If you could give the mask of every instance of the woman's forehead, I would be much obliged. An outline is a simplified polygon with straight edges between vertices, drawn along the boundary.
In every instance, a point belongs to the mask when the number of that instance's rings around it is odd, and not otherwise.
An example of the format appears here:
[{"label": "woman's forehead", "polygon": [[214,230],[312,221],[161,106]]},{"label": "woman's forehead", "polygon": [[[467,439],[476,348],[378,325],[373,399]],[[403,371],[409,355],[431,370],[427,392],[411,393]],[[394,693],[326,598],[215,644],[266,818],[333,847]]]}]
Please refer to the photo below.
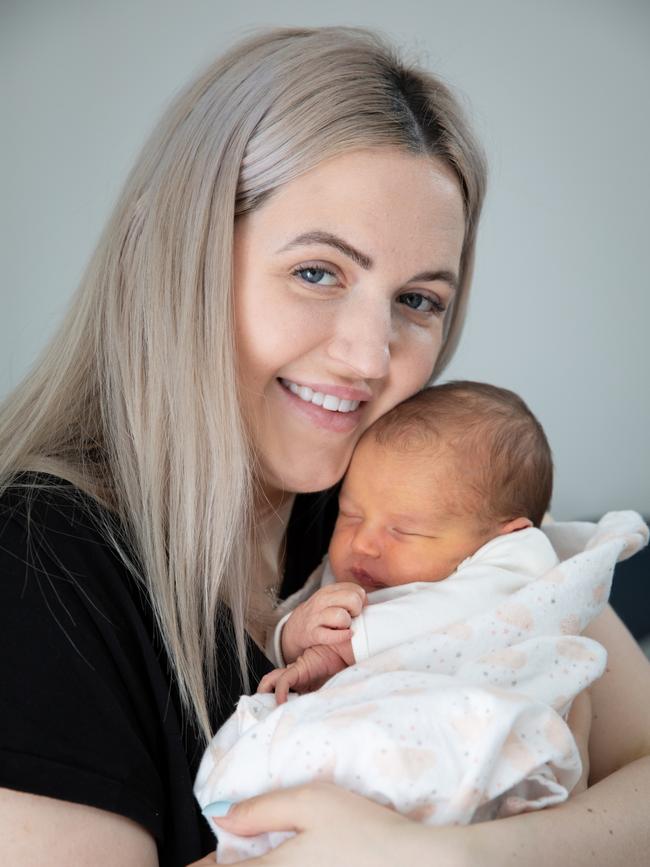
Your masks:
[{"label": "woman's forehead", "polygon": [[239,219],[236,234],[243,243],[263,244],[265,253],[275,255],[295,247],[296,237],[320,233],[336,236],[365,257],[383,266],[387,257],[407,259],[412,266],[415,259],[422,268],[441,264],[425,261],[428,249],[441,249],[450,260],[459,260],[464,232],[464,216],[461,192],[451,170],[434,158],[408,154],[393,148],[349,152],[327,160],[276,189],[260,207]]}]

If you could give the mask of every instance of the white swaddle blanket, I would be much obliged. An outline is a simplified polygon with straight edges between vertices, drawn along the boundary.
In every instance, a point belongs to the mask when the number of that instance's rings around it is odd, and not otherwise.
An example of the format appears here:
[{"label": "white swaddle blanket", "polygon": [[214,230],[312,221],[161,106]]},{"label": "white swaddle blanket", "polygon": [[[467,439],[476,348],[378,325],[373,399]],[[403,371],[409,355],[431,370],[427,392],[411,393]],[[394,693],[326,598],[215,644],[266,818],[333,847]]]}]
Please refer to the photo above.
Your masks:
[{"label": "white swaddle blanket", "polygon": [[[272,693],[241,697],[234,714],[216,734],[201,762],[194,791],[202,808],[215,801],[239,801],[268,790],[326,779],[430,825],[473,822],[539,808],[564,801],[582,773],[578,748],[564,720],[574,697],[603,673],[607,654],[600,644],[579,634],[607,603],[615,563],[632,555],[648,542],[648,528],[636,512],[610,512],[598,523],[557,523],[543,528],[561,562],[487,609],[372,655],[332,677],[320,690],[300,696],[290,694],[288,702],[278,707]],[[222,864],[260,855],[292,836],[292,832],[275,832],[242,839],[219,829],[217,859]]]}]

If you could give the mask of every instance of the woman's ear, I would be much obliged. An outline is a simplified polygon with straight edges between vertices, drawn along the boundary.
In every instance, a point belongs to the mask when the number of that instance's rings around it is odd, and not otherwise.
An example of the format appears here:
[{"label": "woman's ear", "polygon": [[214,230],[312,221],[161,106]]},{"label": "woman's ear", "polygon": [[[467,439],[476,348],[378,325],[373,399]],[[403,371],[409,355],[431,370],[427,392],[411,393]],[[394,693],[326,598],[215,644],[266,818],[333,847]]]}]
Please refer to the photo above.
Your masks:
[{"label": "woman's ear", "polygon": [[500,529],[498,535],[506,534],[528,528],[534,526],[531,520],[525,517],[519,517],[506,522]]}]

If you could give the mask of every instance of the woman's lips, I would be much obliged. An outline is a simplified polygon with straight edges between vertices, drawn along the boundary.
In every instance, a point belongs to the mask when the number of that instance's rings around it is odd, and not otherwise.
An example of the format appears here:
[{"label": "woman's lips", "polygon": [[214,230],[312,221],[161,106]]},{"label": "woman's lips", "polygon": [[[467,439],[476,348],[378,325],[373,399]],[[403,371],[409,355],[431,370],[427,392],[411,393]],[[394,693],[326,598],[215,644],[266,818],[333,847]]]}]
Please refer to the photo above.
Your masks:
[{"label": "woman's lips", "polygon": [[358,426],[365,403],[361,404],[356,410],[349,412],[341,412],[324,409],[314,404],[304,401],[292,392],[276,379],[276,383],[278,388],[291,408],[313,423],[316,427],[334,432],[347,433],[352,431]]},{"label": "woman's lips", "polygon": [[338,386],[330,384],[315,383],[310,381],[294,380],[285,380],[285,384],[291,382],[298,386],[305,386],[309,388],[314,392],[318,392],[335,396],[342,399],[366,402],[372,398],[372,393],[368,390],[364,390],[346,386]]}]

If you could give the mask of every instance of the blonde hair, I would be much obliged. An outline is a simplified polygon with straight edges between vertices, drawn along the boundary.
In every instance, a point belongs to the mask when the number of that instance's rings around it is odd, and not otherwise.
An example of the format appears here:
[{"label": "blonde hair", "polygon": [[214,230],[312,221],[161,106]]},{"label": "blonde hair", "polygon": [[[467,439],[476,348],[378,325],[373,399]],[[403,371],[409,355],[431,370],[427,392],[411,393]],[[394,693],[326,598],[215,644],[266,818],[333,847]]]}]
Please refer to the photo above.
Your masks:
[{"label": "blonde hair", "polygon": [[249,36],[221,56],[174,100],[141,152],[94,252],[61,327],[28,376],[7,399],[0,412],[0,492],[23,470],[43,471],[65,478],[115,512],[126,535],[118,537],[107,523],[105,530],[130,571],[147,589],[184,704],[207,739],[211,734],[209,708],[218,695],[215,647],[223,604],[232,610],[235,650],[247,689],[245,626],[249,612],[249,576],[256,574],[258,543],[254,530],[254,459],[237,393],[232,294],[233,235],[235,219],[260,207],[275,189],[331,156],[368,147],[391,146],[441,159],[455,171],[463,197],[467,226],[460,270],[460,290],[451,313],[434,378],[452,356],[462,325],[472,270],[476,228],[485,189],[485,162],[455,98],[441,81],[425,70],[405,64],[382,35],[357,27],[272,28]]}]

